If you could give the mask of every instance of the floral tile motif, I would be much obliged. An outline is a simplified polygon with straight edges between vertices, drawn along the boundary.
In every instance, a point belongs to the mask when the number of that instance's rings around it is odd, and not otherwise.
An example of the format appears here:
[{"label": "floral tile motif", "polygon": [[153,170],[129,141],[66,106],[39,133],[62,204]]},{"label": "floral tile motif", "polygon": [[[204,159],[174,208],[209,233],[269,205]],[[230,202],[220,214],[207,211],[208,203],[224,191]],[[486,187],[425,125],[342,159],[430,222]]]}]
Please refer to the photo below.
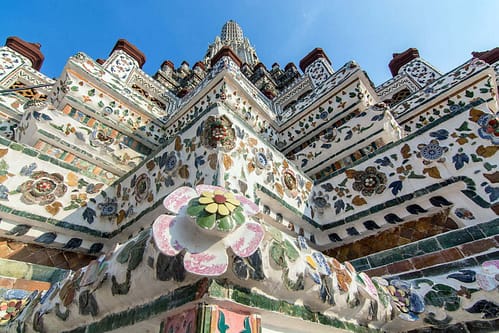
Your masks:
[{"label": "floral tile motif", "polygon": [[150,179],[148,175],[144,173],[141,173],[137,178],[134,183],[132,180],[132,186],[134,186],[134,192],[135,198],[137,203],[140,203],[146,199],[148,199],[148,201],[152,201],[152,198],[149,197],[152,196],[151,187],[151,183]]},{"label": "floral tile motif", "polygon": [[369,166],[363,171],[355,171],[354,177],[354,182],[352,188],[356,191],[361,192],[365,196],[371,196],[375,193],[380,195],[386,189],[387,177],[384,173],[380,172],[374,166]]},{"label": "floral tile motif", "polygon": [[37,294],[37,292],[30,293],[22,290],[10,289],[12,290],[7,290],[1,293],[0,300],[0,327],[5,325],[12,321],[14,321],[16,318],[34,298]]},{"label": "floral tile motif", "polygon": [[417,156],[423,159],[423,163],[426,165],[430,164],[433,162],[443,163],[445,160],[444,154],[449,150],[448,147],[441,147],[439,141],[434,139],[427,144],[420,144],[417,146],[420,152],[417,152]]},{"label": "floral tile motif", "polygon": [[485,114],[479,117],[477,122],[480,127],[478,130],[478,132],[481,138],[489,140],[495,145],[499,145],[499,122],[498,118],[490,114]]},{"label": "floral tile motif", "polygon": [[174,256],[185,249],[184,266],[187,271],[197,275],[216,276],[224,273],[228,266],[228,260],[226,248],[230,247],[235,254],[243,258],[250,256],[256,251],[264,235],[263,228],[257,223],[245,219],[258,211],[258,207],[246,198],[240,195],[235,195],[220,187],[205,185],[198,185],[196,189],[181,187],[170,194],[164,201],[164,206],[168,211],[177,215],[162,215],[158,217],[153,225],[153,234],[155,242],[161,252],[169,256]]},{"label": "floral tile motif", "polygon": [[318,190],[320,191],[316,192],[314,191],[311,198],[313,210],[314,209],[319,215],[323,215],[326,210],[331,207],[329,194],[324,194],[323,191]]},{"label": "floral tile motif", "polygon": [[270,171],[272,168],[272,163],[273,157],[272,152],[268,149],[264,149],[263,147],[259,148],[254,147],[252,150],[253,154],[253,161],[250,162],[252,166],[248,165],[248,169],[254,170],[259,176],[264,172]]},{"label": "floral tile motif", "polygon": [[30,176],[31,179],[23,183],[16,190],[22,194],[22,201],[28,204],[34,204],[45,205],[50,204],[58,198],[62,197],[67,191],[67,187],[64,183],[64,177],[58,173],[49,173],[45,171],[35,171]]}]

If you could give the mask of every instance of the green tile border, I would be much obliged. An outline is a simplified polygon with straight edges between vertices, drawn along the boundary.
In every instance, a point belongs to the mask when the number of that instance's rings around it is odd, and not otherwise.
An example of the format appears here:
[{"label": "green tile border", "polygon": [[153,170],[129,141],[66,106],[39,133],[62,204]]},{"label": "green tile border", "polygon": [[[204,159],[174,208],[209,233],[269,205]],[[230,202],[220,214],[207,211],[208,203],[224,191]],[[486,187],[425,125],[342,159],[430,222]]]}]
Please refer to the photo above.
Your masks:
[{"label": "green tile border", "polygon": [[437,252],[441,250],[452,248],[456,246],[497,235],[499,234],[499,218],[472,226],[451,231],[394,248],[386,250],[350,261],[353,266],[358,270],[367,270],[387,265],[395,262],[430,253]]},{"label": "green tile border", "polygon": [[485,254],[470,257],[455,261],[434,266],[420,270],[416,272],[403,273],[398,275],[388,277],[388,280],[400,279],[405,280],[411,280],[416,278],[425,277],[429,277],[446,274],[454,271],[472,267],[480,266],[483,262],[491,260],[495,260],[499,259],[499,250]]},{"label": "green tile border", "polygon": [[388,150],[394,147],[405,143],[437,126],[446,121],[472,108],[488,102],[492,101],[493,99],[484,100],[480,98],[479,99],[472,101],[463,107],[459,110],[446,115],[441,117],[436,120],[412,133],[401,139],[397,141],[389,143],[386,145],[377,149],[377,150],[372,153],[365,156],[355,161],[351,164],[346,167],[339,169],[327,176],[316,180],[315,185],[319,184],[331,179],[340,174],[344,173],[346,169],[350,169],[374,157],[384,153]]},{"label": "green tile border", "polygon": [[146,320],[153,316],[166,312],[190,302],[196,300],[196,293],[203,284],[203,280],[199,280],[193,284],[181,287],[171,292],[161,296],[151,302],[144,304],[119,312],[107,315],[98,321],[63,332],[64,333],[99,333],[114,330],[122,327],[126,327]]},{"label": "green tile border", "polygon": [[[275,311],[314,323],[357,332],[368,333],[379,333],[383,330],[371,328],[324,315],[320,313],[311,311],[308,307],[299,305],[294,305],[285,301],[273,299],[252,292],[248,289],[236,286],[227,287],[211,279],[208,291],[209,296],[220,297],[227,299],[226,295],[229,295],[228,299],[240,304],[266,310]],[[181,306],[190,302],[196,301],[196,293],[204,284],[206,280],[202,279],[193,284],[181,287],[150,302],[120,312],[109,314],[95,322],[69,330],[62,333],[99,333],[114,330],[141,322],[150,318]],[[200,299],[198,303],[204,303]]]},{"label": "green tile border", "polygon": [[[397,117],[399,118],[410,113],[411,111],[416,109],[422,105],[426,104],[433,101],[439,97],[467,80],[474,77],[492,67],[488,65],[477,71],[468,74],[468,75],[452,84],[446,83],[450,86],[446,89],[441,91],[427,99],[424,100],[423,103],[418,103],[413,107],[403,111],[405,112],[401,114]],[[412,95],[426,88],[432,88],[437,85],[437,82],[443,78],[451,76],[452,74],[460,72],[462,68],[470,65],[471,59],[458,67],[453,69],[446,73],[442,75],[437,79],[433,82],[417,91]],[[402,104],[407,101],[405,99],[392,107],[394,108],[398,106],[398,105]]]},{"label": "green tile border", "polygon": [[9,259],[4,259],[0,258],[0,275],[13,278],[20,278],[30,280],[47,282],[52,283],[58,282],[64,278],[69,274],[69,270],[62,269],[53,267],[35,264]]},{"label": "green tile border", "polygon": [[337,318],[327,316],[320,313],[312,311],[309,307],[301,305],[291,304],[286,301],[268,297],[253,292],[249,289],[233,285],[227,286],[217,281],[212,281],[209,290],[210,296],[225,297],[221,295],[229,295],[230,299],[238,303],[255,308],[281,313],[290,316],[298,318],[314,323],[330,326],[341,329],[349,330],[354,332],[379,333],[384,332],[382,330],[359,325],[352,322],[343,321]]}]

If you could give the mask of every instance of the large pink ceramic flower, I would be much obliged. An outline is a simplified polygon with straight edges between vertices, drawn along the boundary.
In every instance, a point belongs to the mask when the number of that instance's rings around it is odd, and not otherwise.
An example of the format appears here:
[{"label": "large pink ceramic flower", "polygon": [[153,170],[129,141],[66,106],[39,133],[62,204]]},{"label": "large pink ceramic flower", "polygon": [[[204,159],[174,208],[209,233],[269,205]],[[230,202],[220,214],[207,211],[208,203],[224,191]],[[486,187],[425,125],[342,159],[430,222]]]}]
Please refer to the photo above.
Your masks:
[{"label": "large pink ceramic flower", "polygon": [[179,188],[166,197],[163,203],[168,212],[175,215],[160,215],[153,224],[153,237],[157,246],[162,253],[173,257],[185,249],[184,266],[187,271],[195,274],[207,276],[217,276],[223,274],[228,266],[228,257],[225,249],[230,247],[237,256],[248,257],[256,251],[264,235],[264,231],[260,224],[248,220],[244,217],[253,215],[258,212],[258,206],[242,195],[235,195],[220,187],[208,185],[198,185],[195,190],[189,187]]}]

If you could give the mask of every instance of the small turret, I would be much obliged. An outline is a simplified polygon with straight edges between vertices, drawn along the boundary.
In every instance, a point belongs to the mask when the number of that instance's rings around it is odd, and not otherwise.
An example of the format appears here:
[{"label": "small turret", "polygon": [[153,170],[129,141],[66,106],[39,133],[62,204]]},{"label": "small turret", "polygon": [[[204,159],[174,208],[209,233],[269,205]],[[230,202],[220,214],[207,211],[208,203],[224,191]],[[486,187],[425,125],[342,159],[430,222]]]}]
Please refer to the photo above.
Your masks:
[{"label": "small turret", "polygon": [[146,60],[144,53],[143,53],[134,45],[125,39],[119,39],[116,43],[110,54],[111,55],[114,51],[121,50],[123,51],[136,60],[140,68],[145,64]]},{"label": "small turret", "polygon": [[31,43],[24,40],[18,37],[13,36],[7,38],[5,45],[11,49],[19,53],[30,60],[32,67],[36,70],[40,70],[44,60],[44,56],[40,49],[42,44],[36,43]]},{"label": "small turret", "polygon": [[400,68],[411,61],[415,59],[420,57],[418,49],[414,48],[410,48],[405,51],[401,53],[393,53],[393,59],[390,61],[389,66],[392,76],[396,76],[398,73]]}]

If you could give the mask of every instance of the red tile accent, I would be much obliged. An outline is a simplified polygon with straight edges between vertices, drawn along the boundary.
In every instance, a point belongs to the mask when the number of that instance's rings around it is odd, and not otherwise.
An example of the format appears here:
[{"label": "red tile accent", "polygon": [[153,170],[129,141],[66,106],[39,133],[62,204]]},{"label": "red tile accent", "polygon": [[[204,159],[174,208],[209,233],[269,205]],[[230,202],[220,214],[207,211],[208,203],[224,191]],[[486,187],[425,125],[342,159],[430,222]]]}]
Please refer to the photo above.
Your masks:
[{"label": "red tile accent", "polygon": [[134,45],[125,39],[119,39],[116,43],[112,51],[111,50],[111,55],[114,51],[118,50],[122,50],[129,55],[137,61],[140,68],[142,68],[142,67],[146,61],[146,58],[144,54]]},{"label": "red tile accent", "polygon": [[492,204],[491,209],[496,213],[494,214],[499,215],[499,203],[497,203],[493,205]]},{"label": "red tile accent", "polygon": [[289,71],[293,69],[296,70],[296,65],[292,62],[288,63],[285,67],[285,71]]},{"label": "red tile accent", "polygon": [[15,282],[15,279],[11,278],[4,277],[0,277],[0,288],[12,289]]},{"label": "red tile accent", "polygon": [[410,48],[405,51],[401,53],[394,53],[393,55],[393,59],[390,61],[389,66],[391,72],[393,76],[397,75],[399,70],[402,66],[419,57],[419,51],[415,48]]},{"label": "red tile accent", "polygon": [[408,260],[405,260],[393,263],[386,266],[390,274],[397,274],[408,271],[413,270],[414,268],[413,264]]},{"label": "red tile accent", "polygon": [[300,61],[299,65],[302,71],[305,72],[305,69],[316,60],[320,58],[324,58],[330,65],[332,63],[331,62],[325,53],[322,48],[315,48]]},{"label": "red tile accent", "polygon": [[175,69],[174,67],[174,63],[172,62],[173,61],[167,60],[163,62],[161,66],[162,69],[164,66],[168,66],[169,67],[173,70]]},{"label": "red tile accent", "polygon": [[0,288],[15,289],[19,289],[29,291],[39,290],[39,291],[43,290],[47,290],[50,288],[51,284],[47,282],[31,280],[20,279],[5,277],[0,277]]},{"label": "red tile accent", "polygon": [[456,248],[451,248],[434,253],[412,258],[410,259],[416,269],[419,269],[432,266],[443,263],[454,261],[463,258],[463,256],[460,251]]},{"label": "red tile accent", "polygon": [[267,69],[265,65],[262,63],[261,62],[257,63],[254,67],[254,71],[258,70],[259,68],[263,68],[264,71],[267,71]]},{"label": "red tile accent", "polygon": [[14,284],[13,287],[14,289],[18,289],[30,291],[39,290],[39,291],[43,290],[47,290],[50,288],[51,284],[47,282],[39,281],[27,280],[21,279],[17,279]]},{"label": "red tile accent", "polygon": [[383,267],[378,267],[370,270],[364,271],[367,275],[371,277],[378,276],[388,275],[389,273],[387,266],[381,266]]},{"label": "red tile accent", "polygon": [[232,50],[229,46],[223,46],[211,60],[211,66],[213,67],[222,57],[226,56],[230,57],[240,68],[242,66],[242,62],[239,58]]},{"label": "red tile accent", "polygon": [[468,256],[488,250],[488,249],[497,247],[497,245],[494,239],[488,238],[490,239],[485,239],[479,240],[465,244],[460,247],[461,251],[464,255]]},{"label": "red tile accent", "polygon": [[194,68],[198,67],[202,70],[204,71],[206,70],[205,65],[203,62],[199,61],[195,63],[193,67]]},{"label": "red tile accent", "polygon": [[44,60],[44,56],[40,49],[42,44],[36,43],[31,43],[24,40],[18,37],[13,36],[7,38],[5,45],[15,51],[21,54],[30,60],[32,64],[32,67],[36,70],[40,70]]},{"label": "red tile accent", "polygon": [[488,64],[492,64],[499,60],[499,46],[495,48],[487,51],[479,52],[472,52],[472,56],[476,58],[478,58],[488,63]]}]

